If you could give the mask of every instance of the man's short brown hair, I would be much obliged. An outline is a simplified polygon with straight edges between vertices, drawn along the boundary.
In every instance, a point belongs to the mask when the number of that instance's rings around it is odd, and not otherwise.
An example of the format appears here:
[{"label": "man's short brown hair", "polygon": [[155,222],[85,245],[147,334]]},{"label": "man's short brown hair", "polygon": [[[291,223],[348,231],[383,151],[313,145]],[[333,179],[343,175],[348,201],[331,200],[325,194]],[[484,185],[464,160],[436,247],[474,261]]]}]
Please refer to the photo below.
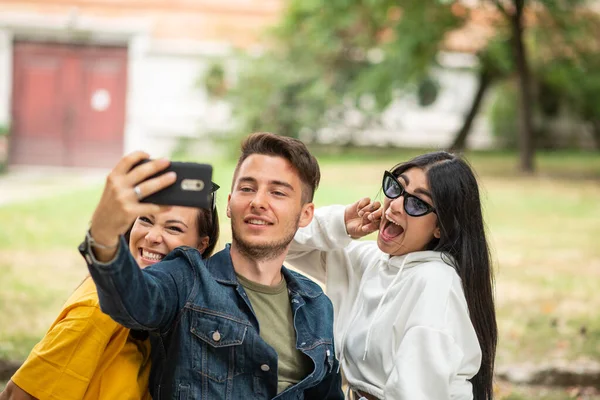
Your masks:
[{"label": "man's short brown hair", "polygon": [[256,154],[281,157],[289,161],[298,174],[303,185],[302,192],[302,202],[305,204],[313,201],[314,193],[318,186],[320,181],[320,170],[318,162],[315,157],[311,154],[303,142],[297,139],[266,132],[259,132],[248,135],[241,144],[241,154],[238,160],[235,170],[234,177],[236,177],[241,164],[251,155]]}]

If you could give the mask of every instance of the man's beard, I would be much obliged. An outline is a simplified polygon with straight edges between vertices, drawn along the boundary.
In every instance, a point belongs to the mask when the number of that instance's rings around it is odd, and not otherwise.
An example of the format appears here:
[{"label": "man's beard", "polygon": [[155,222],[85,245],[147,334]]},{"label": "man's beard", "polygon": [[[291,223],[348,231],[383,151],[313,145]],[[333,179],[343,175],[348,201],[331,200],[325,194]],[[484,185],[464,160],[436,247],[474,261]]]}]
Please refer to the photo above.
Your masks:
[{"label": "man's beard", "polygon": [[250,243],[241,238],[235,227],[236,226],[235,221],[231,224],[232,232],[232,241],[236,248],[241,254],[250,259],[256,261],[265,261],[274,259],[280,256],[287,251],[289,245],[294,237],[299,225],[300,215],[299,214],[289,235],[280,240],[267,243],[255,244]]}]

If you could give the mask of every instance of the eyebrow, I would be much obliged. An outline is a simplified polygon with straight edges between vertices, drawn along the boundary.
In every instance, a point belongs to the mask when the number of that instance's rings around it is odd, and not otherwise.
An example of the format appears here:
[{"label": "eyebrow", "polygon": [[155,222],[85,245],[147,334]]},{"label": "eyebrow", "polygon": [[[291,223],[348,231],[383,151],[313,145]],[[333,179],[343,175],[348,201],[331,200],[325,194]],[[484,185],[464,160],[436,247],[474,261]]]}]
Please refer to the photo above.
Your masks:
[{"label": "eyebrow", "polygon": [[182,225],[186,227],[187,229],[188,227],[184,222],[179,220],[171,219],[172,220],[167,220],[166,223],[177,223]]},{"label": "eyebrow", "polygon": [[[414,193],[417,193],[425,195],[432,199],[431,193],[430,192],[426,190],[421,188],[416,188],[418,189],[415,189]],[[410,184],[410,180],[409,179],[405,174],[398,175],[400,176],[398,177],[401,178],[405,181],[407,186]]]},{"label": "eyebrow", "polygon": [[[291,191],[295,191],[293,186],[290,184],[284,181],[277,180],[268,181],[270,185],[282,186],[287,188],[291,190]],[[257,180],[254,178],[250,177],[240,177],[238,182],[245,182],[257,184]]]}]

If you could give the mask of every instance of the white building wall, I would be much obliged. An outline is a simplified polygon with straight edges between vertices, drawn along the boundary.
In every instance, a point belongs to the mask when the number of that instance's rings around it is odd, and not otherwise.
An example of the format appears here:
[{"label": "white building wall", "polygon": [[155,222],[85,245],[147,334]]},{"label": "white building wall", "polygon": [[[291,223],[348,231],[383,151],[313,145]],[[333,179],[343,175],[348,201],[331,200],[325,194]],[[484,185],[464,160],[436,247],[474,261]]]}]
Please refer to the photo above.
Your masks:
[{"label": "white building wall", "polygon": [[[83,36],[88,43],[126,46],[128,50],[128,79],[126,95],[126,115],[124,131],[124,148],[126,153],[136,150],[148,151],[153,157],[169,156],[180,138],[202,137],[204,133],[220,130],[229,120],[229,108],[220,102],[209,101],[203,88],[198,85],[203,73],[217,56],[221,58],[230,53],[229,45],[222,43],[196,43],[168,42],[153,40],[150,34],[153,20],[145,18],[115,18],[105,19],[80,16],[75,12],[45,20],[43,15],[32,13],[7,13],[0,15],[0,124],[10,124],[12,89],[12,59],[14,39],[35,41],[80,42]],[[202,154],[209,154],[215,150],[207,140],[203,146],[197,146]]]},{"label": "white building wall", "polygon": [[12,77],[12,36],[10,32],[5,30],[0,29],[0,126],[9,126],[10,120]]},{"label": "white building wall", "polygon": [[[351,138],[356,143],[362,145],[443,148],[450,145],[456,133],[461,127],[477,90],[477,82],[475,74],[464,65],[436,70],[433,77],[439,85],[439,91],[435,102],[428,106],[421,106],[415,94],[399,95],[382,114],[379,126],[356,131],[356,125],[361,126],[361,111],[349,108],[346,120],[341,126],[332,126],[317,133],[317,142],[328,143],[345,142]],[[473,123],[467,143],[468,148],[483,149],[493,147],[493,139],[484,112],[480,112]]]},{"label": "white building wall", "polygon": [[[200,138],[198,144],[194,146],[194,158],[212,154],[216,150],[209,135],[226,130],[231,124],[230,109],[227,104],[209,99],[200,82],[208,67],[216,60],[227,60],[232,53],[229,45],[222,43],[204,43],[180,41],[158,41],[150,36],[154,20],[146,18],[93,18],[72,13],[46,20],[43,15],[29,14],[0,14],[0,124],[9,122],[10,116],[12,81],[12,39],[51,40],[66,42],[85,37],[88,42],[99,44],[120,44],[128,47],[128,79],[124,141],[125,152],[141,149],[156,157],[169,156],[178,144],[180,138]],[[419,106],[415,96],[401,96],[383,113],[381,126],[354,133],[357,144],[441,147],[448,145],[461,123],[476,89],[475,78],[456,58],[446,56],[446,63],[459,68],[441,70],[436,73],[441,89],[435,103],[427,108]],[[474,131],[469,139],[469,144],[476,148],[487,148],[493,143],[484,117],[479,116],[473,127]],[[318,133],[318,140],[324,142],[336,141],[348,134],[348,129],[331,127]]]},{"label": "white building wall", "polygon": [[[218,54],[199,49],[193,54],[169,50],[167,45],[156,43],[136,57],[131,66],[129,91],[128,120],[135,121],[134,131],[126,146],[127,152],[136,149],[143,149],[157,156],[168,156],[176,146],[179,138],[202,138],[210,134],[223,129],[229,120],[229,109],[225,104],[210,100],[201,84],[203,76]],[[205,146],[196,146],[195,151],[200,151],[200,155],[212,153],[216,149],[207,141],[202,141]]]}]

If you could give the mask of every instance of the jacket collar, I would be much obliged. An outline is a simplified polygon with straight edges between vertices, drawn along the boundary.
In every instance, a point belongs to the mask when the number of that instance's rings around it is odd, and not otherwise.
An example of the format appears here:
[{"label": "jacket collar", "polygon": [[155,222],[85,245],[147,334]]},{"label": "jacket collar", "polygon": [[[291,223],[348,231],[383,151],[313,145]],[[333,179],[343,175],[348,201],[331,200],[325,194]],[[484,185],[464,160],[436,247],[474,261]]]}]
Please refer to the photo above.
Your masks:
[{"label": "jacket collar", "polygon": [[[227,244],[223,250],[215,254],[205,261],[206,267],[214,278],[220,283],[227,285],[237,286],[239,284],[231,258],[230,251],[230,244]],[[309,279],[282,266],[282,273],[287,284],[289,290],[295,292],[304,297],[314,298],[320,295],[322,292],[319,286]]]}]

